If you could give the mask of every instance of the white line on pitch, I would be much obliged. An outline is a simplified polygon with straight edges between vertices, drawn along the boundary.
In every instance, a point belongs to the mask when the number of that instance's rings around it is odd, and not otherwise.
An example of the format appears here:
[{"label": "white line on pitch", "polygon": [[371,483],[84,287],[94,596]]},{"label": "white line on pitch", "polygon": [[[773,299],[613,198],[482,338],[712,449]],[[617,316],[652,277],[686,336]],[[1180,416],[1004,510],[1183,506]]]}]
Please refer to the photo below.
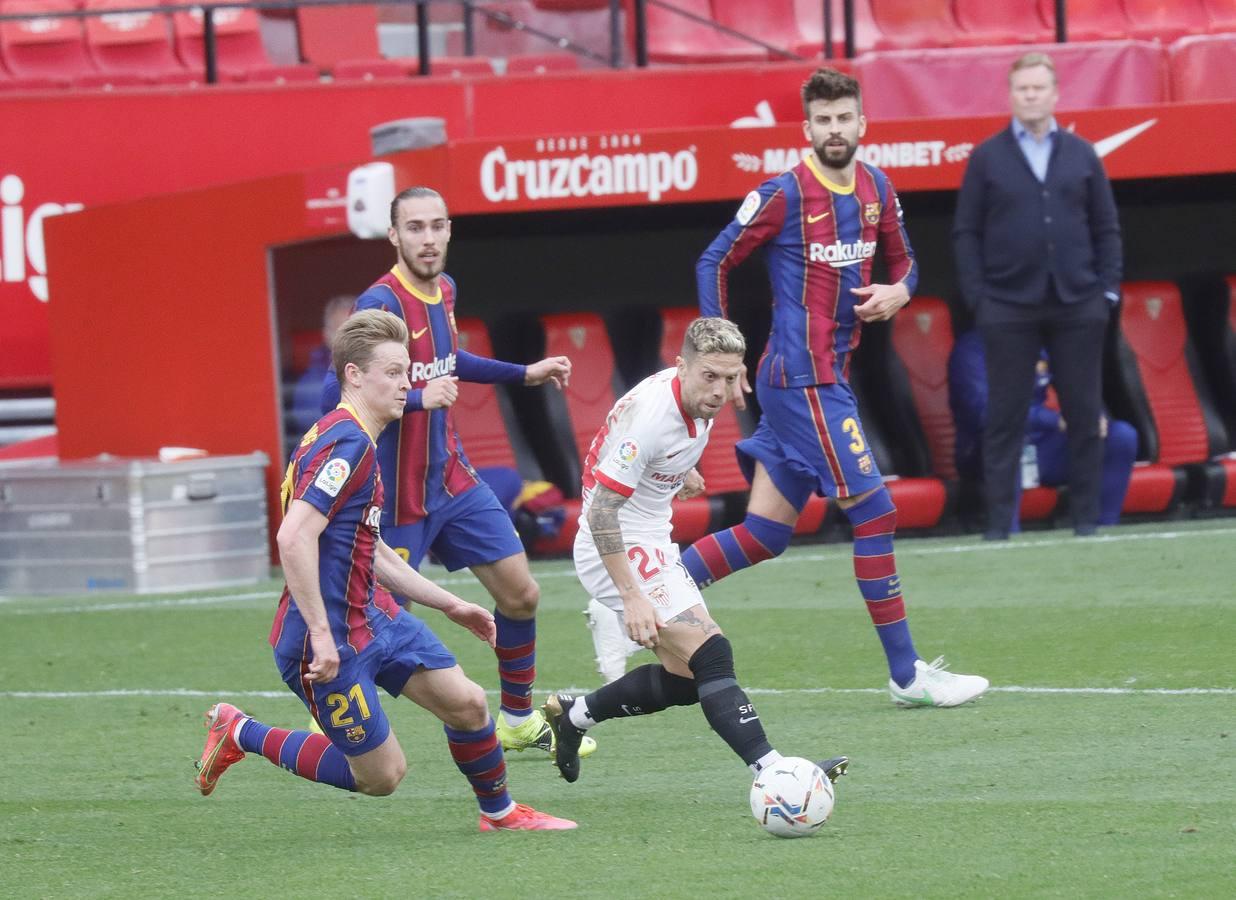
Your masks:
[{"label": "white line on pitch", "polygon": [[[209,691],[189,689],[114,689],[93,691],[0,691],[0,699],[76,699],[158,697],[235,697],[296,699],[288,690]],[[1009,693],[1043,695],[1194,696],[1236,696],[1236,688],[1184,688],[1064,687],[997,686],[989,689],[989,693]],[[856,694],[881,694],[886,692],[881,688],[820,688],[749,688],[746,693],[754,695]],[[574,687],[565,689],[577,693],[585,693],[590,689]],[[497,696],[500,692],[489,690],[487,694]]]},{"label": "white line on pitch", "polygon": [[[1080,548],[1095,544],[1185,539],[1236,534],[1236,528],[1221,527],[1181,531],[1147,532],[1106,534],[1082,539],[1068,537],[988,542],[978,541],[940,546],[917,546],[918,540],[904,540],[897,545],[897,553],[901,556],[924,556],[978,552],[997,552],[1030,550],[1044,547],[1073,546]],[[61,607],[34,606],[26,608],[6,609],[3,605],[19,598],[0,597],[0,615],[42,615],[143,610],[156,610],[219,605],[267,599],[273,607],[281,589],[276,588],[269,591],[206,596],[197,596],[139,601],[120,601],[112,603],[90,603]],[[835,560],[850,556],[849,545],[839,545],[833,552],[794,552],[766,561],[764,565],[788,565]],[[479,584],[472,576],[438,575],[432,567],[427,574],[436,583],[447,587]],[[534,573],[538,579],[575,578],[574,568],[540,570]]]}]

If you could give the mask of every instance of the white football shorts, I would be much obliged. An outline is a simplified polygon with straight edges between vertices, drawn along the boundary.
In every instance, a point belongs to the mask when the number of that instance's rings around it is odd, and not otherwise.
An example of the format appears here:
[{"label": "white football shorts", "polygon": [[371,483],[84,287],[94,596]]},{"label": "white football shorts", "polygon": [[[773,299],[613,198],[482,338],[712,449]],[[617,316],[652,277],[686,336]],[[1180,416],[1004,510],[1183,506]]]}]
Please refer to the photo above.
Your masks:
[{"label": "white football shorts", "polygon": [[[641,588],[652,604],[658,621],[665,624],[683,612],[697,605],[707,608],[700,591],[681,561],[678,546],[672,543],[660,544],[634,543],[626,546],[628,560]],[[577,576],[590,596],[621,615],[623,611],[622,601],[591,539],[580,531],[574,543],[574,558]]]}]

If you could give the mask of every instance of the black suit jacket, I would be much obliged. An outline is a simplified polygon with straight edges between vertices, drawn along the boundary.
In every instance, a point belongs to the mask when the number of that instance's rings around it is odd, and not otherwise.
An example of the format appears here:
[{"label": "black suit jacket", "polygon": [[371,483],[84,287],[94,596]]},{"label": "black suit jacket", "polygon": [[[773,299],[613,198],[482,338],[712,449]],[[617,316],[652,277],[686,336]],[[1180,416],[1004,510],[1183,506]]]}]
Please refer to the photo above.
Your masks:
[{"label": "black suit jacket", "polygon": [[979,145],[971,156],[959,191],[953,233],[956,259],[963,299],[971,309],[988,300],[1018,304],[1037,304],[1046,296],[1049,275],[1064,303],[1084,302],[1107,292],[1118,297],[1122,269],[1122,253],[1119,224],[1111,187],[1092,144],[1065,130],[1055,131],[1045,182],[1038,182],[1017,141],[1010,126]]}]

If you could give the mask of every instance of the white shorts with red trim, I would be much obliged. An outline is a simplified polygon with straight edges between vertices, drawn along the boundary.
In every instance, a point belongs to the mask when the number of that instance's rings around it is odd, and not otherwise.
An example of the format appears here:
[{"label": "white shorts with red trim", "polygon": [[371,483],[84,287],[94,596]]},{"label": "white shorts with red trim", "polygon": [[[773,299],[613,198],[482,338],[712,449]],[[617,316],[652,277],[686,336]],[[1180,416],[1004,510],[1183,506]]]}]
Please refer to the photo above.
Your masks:
[{"label": "white shorts with red trim", "polygon": [[[706,607],[702,594],[682,563],[677,545],[671,542],[661,543],[626,543],[627,558],[641,588],[650,601],[659,622],[664,624],[694,606]],[[590,596],[622,616],[623,605],[617,590],[589,535],[581,531],[575,538],[574,559],[577,575]]]}]

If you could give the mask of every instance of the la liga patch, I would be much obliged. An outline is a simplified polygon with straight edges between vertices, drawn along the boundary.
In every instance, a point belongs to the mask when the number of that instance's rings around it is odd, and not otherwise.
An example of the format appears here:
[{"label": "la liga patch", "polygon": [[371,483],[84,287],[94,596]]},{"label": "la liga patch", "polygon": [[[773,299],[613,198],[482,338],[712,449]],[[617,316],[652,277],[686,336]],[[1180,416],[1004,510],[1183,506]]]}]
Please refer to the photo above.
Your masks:
[{"label": "la liga patch", "polygon": [[639,455],[640,449],[638,442],[633,438],[624,438],[617,446],[614,451],[612,458],[613,463],[624,470],[629,469],[631,465]]},{"label": "la liga patch", "polygon": [[762,198],[758,191],[752,191],[746,197],[740,207],[736,215],[736,219],[741,225],[745,226],[749,224],[759,210],[762,202]]},{"label": "la liga patch", "polygon": [[343,458],[334,458],[325,463],[314,482],[315,486],[330,496],[336,497],[350,475],[350,464]]}]

